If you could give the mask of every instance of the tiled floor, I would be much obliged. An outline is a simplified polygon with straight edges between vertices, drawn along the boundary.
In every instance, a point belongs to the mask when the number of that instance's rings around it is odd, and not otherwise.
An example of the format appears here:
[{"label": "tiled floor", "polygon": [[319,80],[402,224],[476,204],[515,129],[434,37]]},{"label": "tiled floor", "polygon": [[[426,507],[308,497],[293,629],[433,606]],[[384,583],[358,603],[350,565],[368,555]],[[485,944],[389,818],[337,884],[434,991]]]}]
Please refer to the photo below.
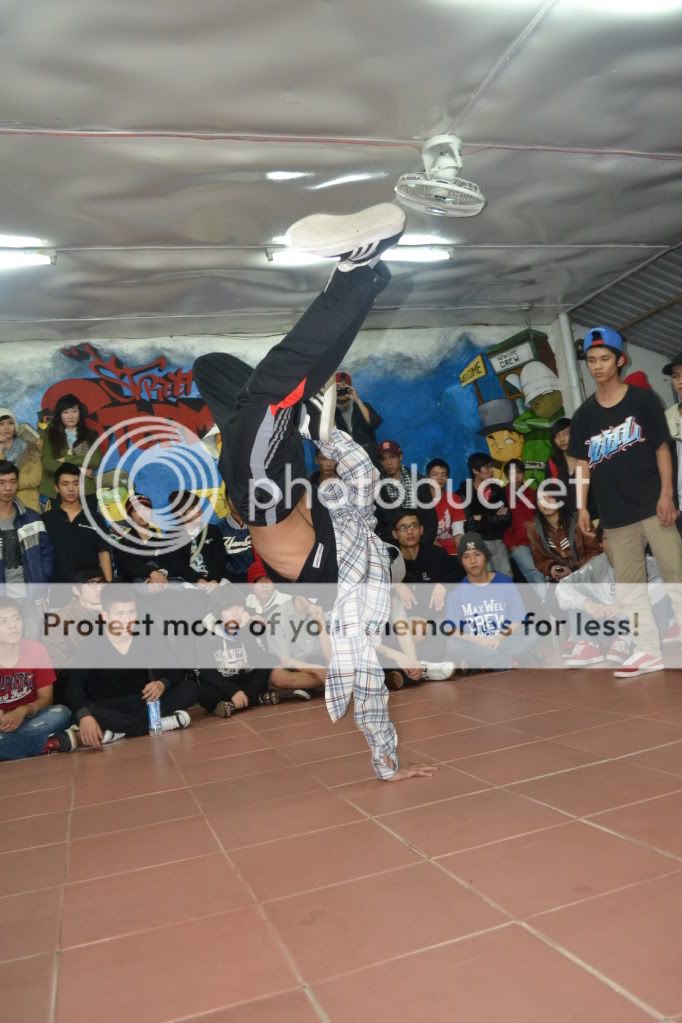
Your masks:
[{"label": "tiled floor", "polygon": [[391,696],[405,761],[432,760],[440,764],[436,776],[388,786],[373,779],[368,755],[350,719],[332,727],[321,702],[260,709],[227,721],[198,716],[189,730],[155,739],[133,740],[96,752],[0,765],[0,987],[4,1017],[18,1023],[76,1023],[91,1016],[101,1023],[455,1023],[638,1023],[682,1018],[682,967],[679,937],[682,897],[682,671],[619,684],[608,672],[508,672],[412,688]]}]

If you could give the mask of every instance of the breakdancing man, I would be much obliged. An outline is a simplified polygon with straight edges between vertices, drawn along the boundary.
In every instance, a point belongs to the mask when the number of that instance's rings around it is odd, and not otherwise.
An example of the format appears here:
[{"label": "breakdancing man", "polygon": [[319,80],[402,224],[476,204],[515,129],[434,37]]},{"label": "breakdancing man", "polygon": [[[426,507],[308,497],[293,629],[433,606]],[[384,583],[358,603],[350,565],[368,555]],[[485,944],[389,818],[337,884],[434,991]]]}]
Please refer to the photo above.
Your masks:
[{"label": "breakdancing man", "polygon": [[[333,721],[343,716],[353,695],[355,722],[369,744],[376,775],[385,782],[432,774],[436,768],[424,765],[399,767],[396,732],[388,713],[388,694],[376,652],[390,609],[390,568],[387,550],[373,531],[376,470],[364,450],[347,435],[334,427],[336,389],[333,378],[377,297],[390,281],[390,273],[380,257],[383,250],[397,243],[404,227],[404,212],[397,206],[386,202],[348,216],[314,215],[294,223],[285,236],[289,247],[339,260],[323,292],[316,298],[289,333],[265,357],[254,370],[230,354],[216,353],[200,357],[194,364],[194,379],[223,436],[219,466],[232,501],[248,524],[254,546],[275,582],[337,583],[337,592],[329,623],[332,656],[326,682],[326,705]],[[302,436],[313,440],[324,455],[336,461],[339,479],[325,484],[324,502],[315,490],[308,494]]]}]

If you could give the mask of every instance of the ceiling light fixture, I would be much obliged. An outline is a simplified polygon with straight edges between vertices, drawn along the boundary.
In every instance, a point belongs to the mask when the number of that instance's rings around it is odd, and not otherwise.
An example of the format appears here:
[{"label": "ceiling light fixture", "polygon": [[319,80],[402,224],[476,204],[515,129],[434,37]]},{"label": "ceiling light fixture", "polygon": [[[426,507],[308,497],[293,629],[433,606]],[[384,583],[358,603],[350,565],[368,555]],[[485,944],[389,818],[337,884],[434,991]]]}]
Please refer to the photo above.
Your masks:
[{"label": "ceiling light fixture", "polygon": [[266,179],[273,181],[282,181],[293,180],[312,176],[312,172],[308,172],[277,170],[266,172]]},{"label": "ceiling light fixture", "polygon": [[56,260],[56,250],[48,248],[45,240],[27,236],[0,234],[0,271],[54,264]]},{"label": "ceiling light fixture", "polygon": [[601,10],[625,16],[631,15],[636,16],[654,16],[668,13],[672,13],[682,10],[682,0],[574,0],[574,5],[588,7],[590,11]]},{"label": "ceiling light fixture", "polygon": [[329,263],[329,260],[315,255],[286,248],[276,250],[265,248],[265,254],[268,261],[277,265],[287,267],[301,267],[317,265],[324,263]]},{"label": "ceiling light fixture", "polygon": [[446,246],[411,246],[400,247],[396,246],[386,250],[381,257],[388,261],[423,263],[448,262],[452,257],[452,251]]},{"label": "ceiling light fixture", "polygon": [[[418,263],[432,263],[449,261],[452,257],[452,249],[446,246],[406,246],[401,248],[394,246],[383,253],[382,259],[393,262]],[[265,248],[265,254],[268,261],[279,266],[290,267],[305,267],[326,264],[331,267],[333,265],[332,260],[288,248],[276,249]]]},{"label": "ceiling light fixture", "polygon": [[366,181],[374,179],[383,178],[387,176],[387,172],[381,171],[380,172],[360,173],[352,173],[327,180],[315,185],[310,186],[309,190],[322,190],[340,185]]}]

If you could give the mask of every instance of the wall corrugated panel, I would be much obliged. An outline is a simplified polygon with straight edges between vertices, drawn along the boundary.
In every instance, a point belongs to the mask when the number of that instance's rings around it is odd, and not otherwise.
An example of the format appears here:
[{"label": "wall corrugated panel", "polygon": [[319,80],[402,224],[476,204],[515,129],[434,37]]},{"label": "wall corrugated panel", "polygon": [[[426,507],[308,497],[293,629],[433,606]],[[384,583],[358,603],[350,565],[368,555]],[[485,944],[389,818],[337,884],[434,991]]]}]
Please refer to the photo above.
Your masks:
[{"label": "wall corrugated panel", "polygon": [[[587,326],[605,324],[622,328],[630,341],[645,348],[667,355],[675,355],[682,350],[682,246],[678,246],[663,255],[648,266],[607,289],[588,302],[572,310],[571,315],[576,321]],[[657,313],[652,311],[679,297],[681,302]],[[631,327],[627,325],[648,313],[654,313],[641,322]]]}]

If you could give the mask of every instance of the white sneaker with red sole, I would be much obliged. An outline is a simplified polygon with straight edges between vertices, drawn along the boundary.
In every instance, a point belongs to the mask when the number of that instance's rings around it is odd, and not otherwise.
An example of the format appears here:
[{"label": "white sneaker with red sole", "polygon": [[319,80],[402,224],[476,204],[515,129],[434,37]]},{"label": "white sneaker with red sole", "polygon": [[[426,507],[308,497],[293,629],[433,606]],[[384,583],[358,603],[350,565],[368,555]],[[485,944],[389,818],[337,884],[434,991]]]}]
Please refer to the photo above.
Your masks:
[{"label": "white sneaker with red sole", "polygon": [[628,678],[664,670],[664,664],[660,656],[652,653],[635,650],[631,656],[614,672],[614,677]]},{"label": "white sneaker with red sole", "polygon": [[682,640],[682,634],[679,625],[674,621],[669,627],[662,640],[662,645],[668,645],[679,644]]},{"label": "white sneaker with red sole", "polygon": [[623,664],[630,656],[632,645],[630,641],[622,638],[620,638],[613,641],[605,657],[607,661],[619,664]]},{"label": "white sneaker with red sole", "polygon": [[570,656],[566,661],[566,667],[571,668],[578,668],[596,665],[604,662],[604,656],[601,650],[597,646],[586,641],[579,641],[575,646]]}]

